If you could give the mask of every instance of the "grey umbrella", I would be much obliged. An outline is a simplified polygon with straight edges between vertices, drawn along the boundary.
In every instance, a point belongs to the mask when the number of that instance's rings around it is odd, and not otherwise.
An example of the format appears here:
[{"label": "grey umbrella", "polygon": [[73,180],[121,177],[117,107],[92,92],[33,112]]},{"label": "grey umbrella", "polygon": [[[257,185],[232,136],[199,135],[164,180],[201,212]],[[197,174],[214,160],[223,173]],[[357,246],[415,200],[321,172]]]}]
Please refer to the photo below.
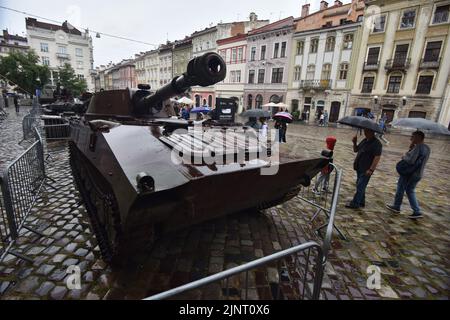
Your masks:
[{"label": "grey umbrella", "polygon": [[429,133],[439,134],[446,135],[450,135],[450,131],[444,126],[440,124],[433,121],[421,118],[400,118],[395,120],[390,124],[394,127],[398,127],[415,129],[425,131]]},{"label": "grey umbrella", "polygon": [[364,117],[358,116],[348,116],[339,120],[338,123],[342,124],[361,129],[368,129],[378,133],[383,134],[383,131],[381,127],[374,121],[370,119]]},{"label": "grey umbrella", "polygon": [[253,109],[245,111],[241,115],[242,117],[246,117],[250,118],[254,117],[255,118],[268,118],[270,117],[270,113],[267,111],[260,109]]}]

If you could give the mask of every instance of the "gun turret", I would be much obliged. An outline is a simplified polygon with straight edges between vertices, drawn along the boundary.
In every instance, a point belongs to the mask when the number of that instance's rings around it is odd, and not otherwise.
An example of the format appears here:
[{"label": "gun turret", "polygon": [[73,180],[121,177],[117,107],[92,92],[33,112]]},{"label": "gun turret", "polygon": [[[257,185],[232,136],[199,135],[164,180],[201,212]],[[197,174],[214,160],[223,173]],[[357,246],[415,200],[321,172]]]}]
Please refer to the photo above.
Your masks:
[{"label": "gun turret", "polygon": [[158,90],[153,94],[149,94],[148,91],[139,90],[133,96],[133,110],[136,115],[144,115],[152,113],[152,109],[161,110],[163,101],[186,92],[191,86],[201,86],[206,87],[222,81],[226,75],[226,65],[221,56],[215,53],[210,52],[191,60],[188,65],[187,70],[182,76],[176,77],[168,84]]}]

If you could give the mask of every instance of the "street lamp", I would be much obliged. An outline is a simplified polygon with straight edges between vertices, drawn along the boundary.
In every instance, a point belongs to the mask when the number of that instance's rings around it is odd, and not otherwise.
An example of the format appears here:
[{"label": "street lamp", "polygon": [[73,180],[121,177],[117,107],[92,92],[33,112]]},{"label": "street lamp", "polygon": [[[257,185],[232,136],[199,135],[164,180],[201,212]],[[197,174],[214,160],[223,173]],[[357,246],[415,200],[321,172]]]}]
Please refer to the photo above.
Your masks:
[{"label": "street lamp", "polygon": [[404,95],[402,99],[403,105],[404,106],[405,106],[407,102],[407,97],[405,96]]},{"label": "street lamp", "polygon": [[374,103],[377,104],[378,104],[378,100],[379,98],[380,97],[376,96],[374,98]]}]

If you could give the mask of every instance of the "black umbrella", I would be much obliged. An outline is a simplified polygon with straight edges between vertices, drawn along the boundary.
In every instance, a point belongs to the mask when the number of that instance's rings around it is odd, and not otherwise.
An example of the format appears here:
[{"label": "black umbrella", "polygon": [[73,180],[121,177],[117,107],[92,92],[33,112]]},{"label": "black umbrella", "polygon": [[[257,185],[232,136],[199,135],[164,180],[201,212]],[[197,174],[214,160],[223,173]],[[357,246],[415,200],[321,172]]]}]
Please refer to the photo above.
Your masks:
[{"label": "black umbrella", "polygon": [[450,135],[450,131],[444,126],[440,124],[433,121],[420,118],[398,118],[390,124],[394,127],[401,127],[414,129],[426,131],[426,132],[430,133],[446,135]]},{"label": "black umbrella", "polygon": [[270,117],[270,113],[267,111],[260,109],[252,109],[246,111],[241,114],[242,117],[255,118],[268,118]]},{"label": "black umbrella", "polygon": [[370,119],[364,117],[358,116],[348,116],[339,120],[338,123],[342,124],[361,129],[368,129],[378,133],[383,134],[383,130],[377,123]]}]

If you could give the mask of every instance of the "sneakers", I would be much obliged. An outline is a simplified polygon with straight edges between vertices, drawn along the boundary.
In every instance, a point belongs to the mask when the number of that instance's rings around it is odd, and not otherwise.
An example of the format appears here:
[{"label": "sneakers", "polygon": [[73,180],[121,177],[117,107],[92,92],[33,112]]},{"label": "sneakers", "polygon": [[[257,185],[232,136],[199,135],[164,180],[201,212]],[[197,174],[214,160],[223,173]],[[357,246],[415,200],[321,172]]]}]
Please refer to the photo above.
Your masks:
[{"label": "sneakers", "polygon": [[395,213],[400,213],[400,210],[395,207],[391,205],[386,204],[386,208]]},{"label": "sneakers", "polygon": [[415,213],[410,215],[407,217],[410,219],[418,219],[423,218],[423,214],[419,213]]},{"label": "sneakers", "polygon": [[348,203],[344,206],[347,208],[354,209],[358,209],[361,207],[354,204],[351,202]]}]

